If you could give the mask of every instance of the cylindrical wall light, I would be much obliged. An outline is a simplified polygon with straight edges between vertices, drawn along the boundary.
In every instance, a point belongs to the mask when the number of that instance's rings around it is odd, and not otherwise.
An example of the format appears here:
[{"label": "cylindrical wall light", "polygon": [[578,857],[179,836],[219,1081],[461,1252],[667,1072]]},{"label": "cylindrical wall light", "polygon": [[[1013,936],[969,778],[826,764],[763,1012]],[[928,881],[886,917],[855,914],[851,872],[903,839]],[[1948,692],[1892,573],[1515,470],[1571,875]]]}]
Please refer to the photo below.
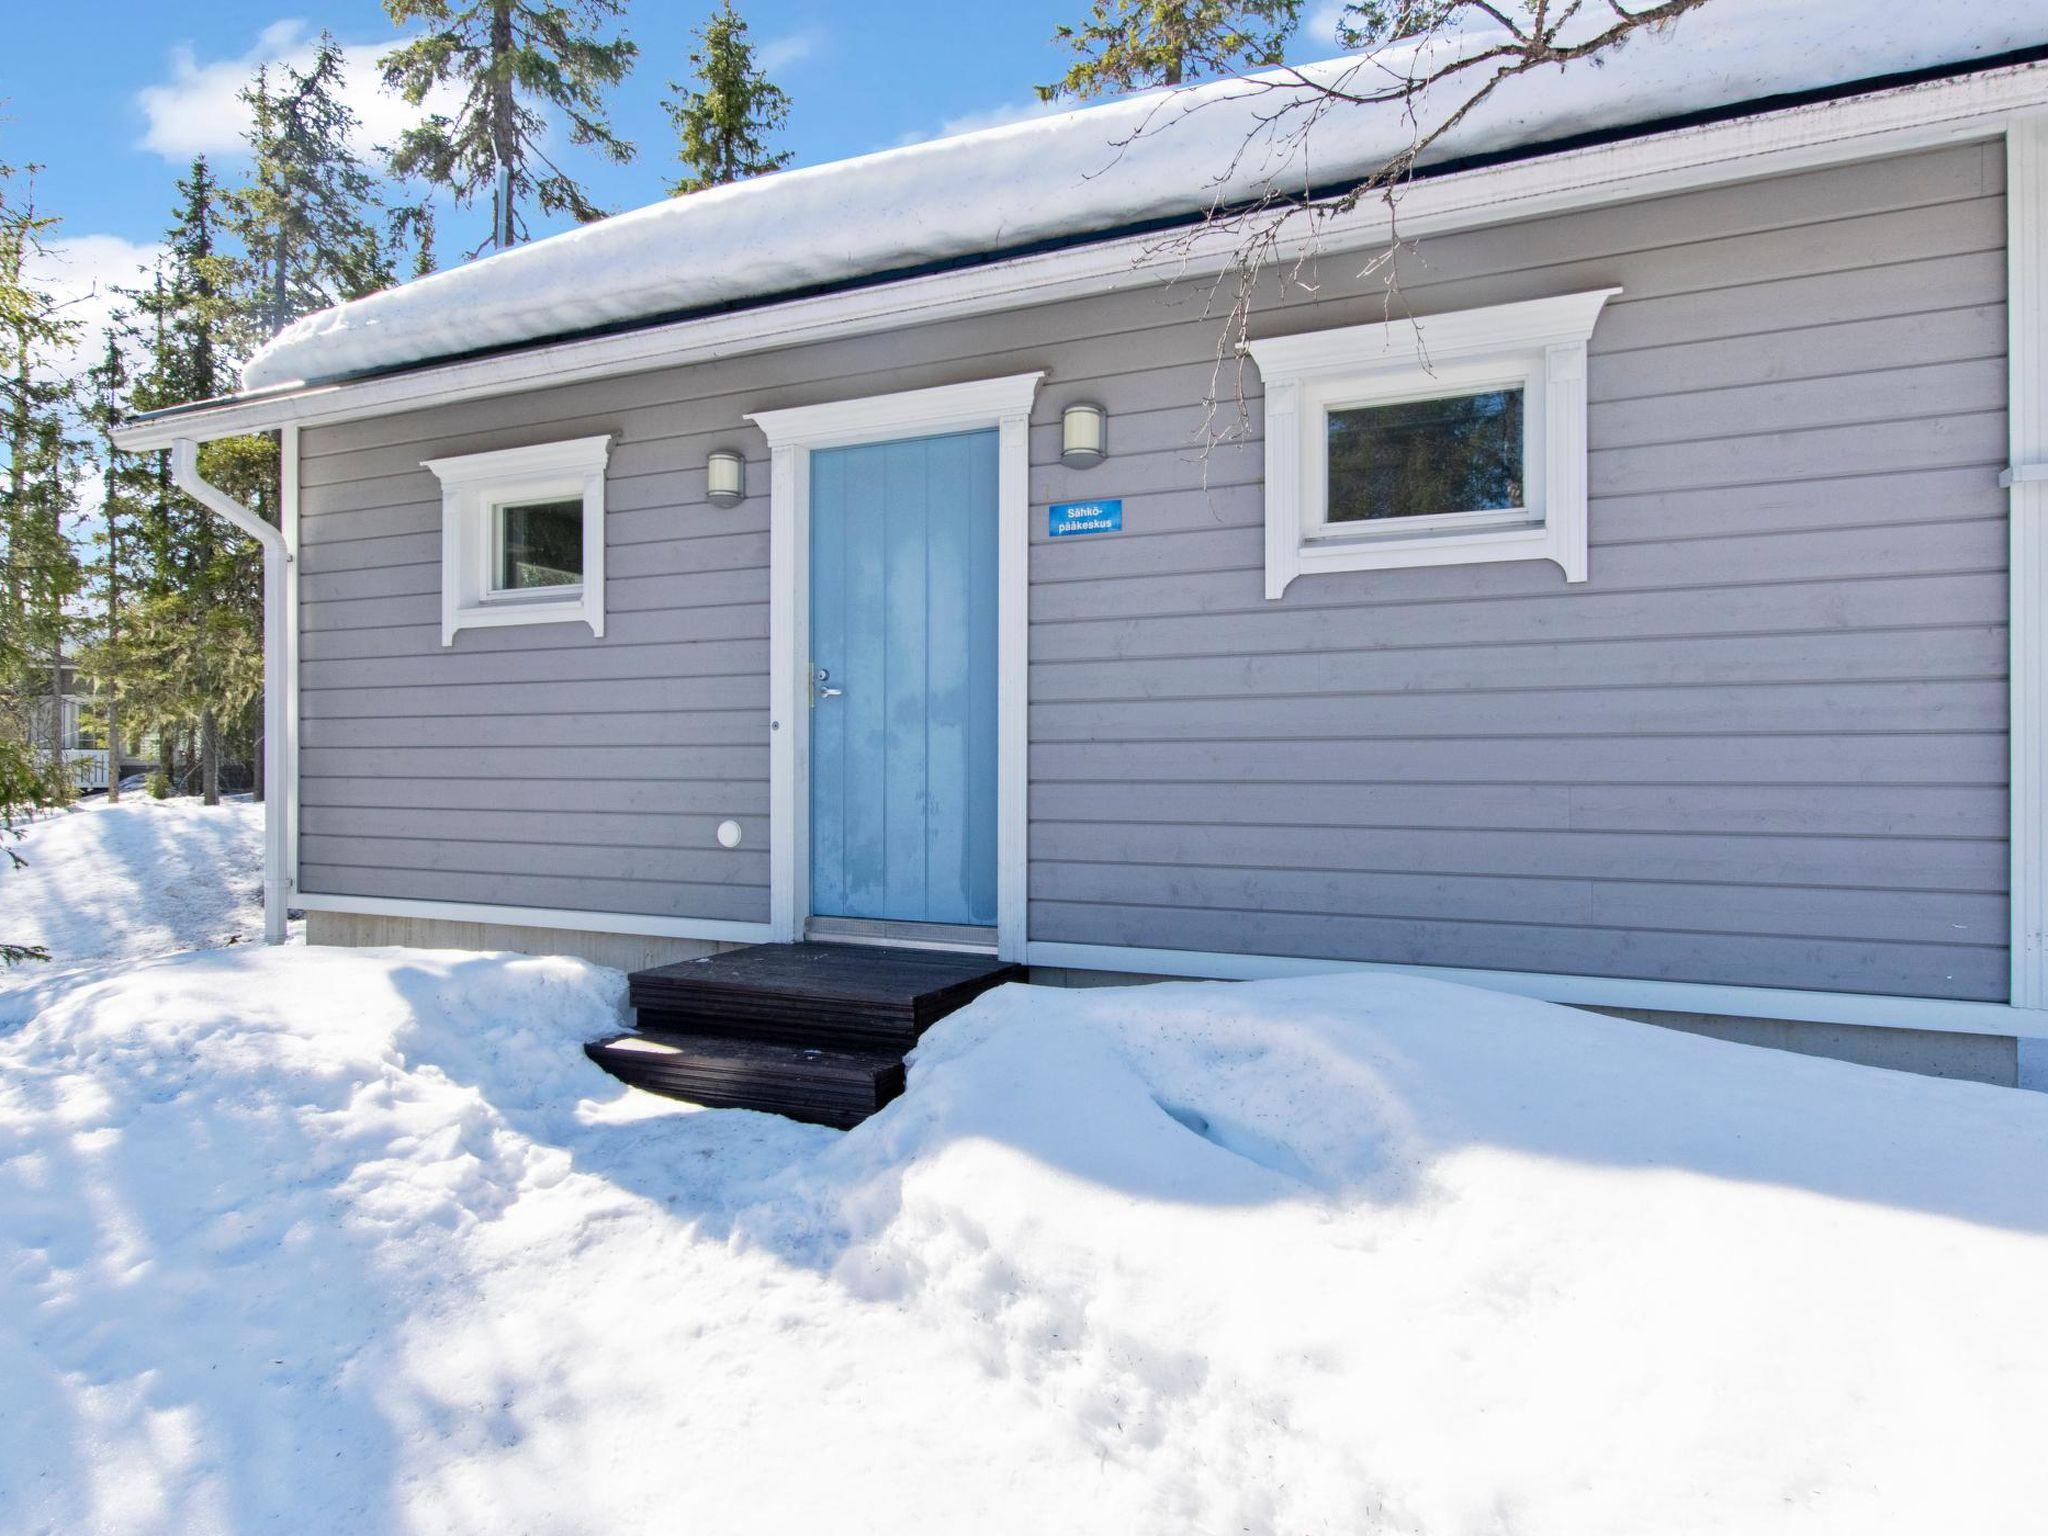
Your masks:
[{"label": "cylindrical wall light", "polygon": [[1062,412],[1062,462],[1069,467],[1080,469],[1092,467],[1106,458],[1106,413],[1102,407],[1092,404],[1072,404]]},{"label": "cylindrical wall light", "polygon": [[716,506],[729,507],[737,504],[745,498],[745,461],[739,453],[728,450],[717,450],[709,454],[707,462],[707,498]]}]

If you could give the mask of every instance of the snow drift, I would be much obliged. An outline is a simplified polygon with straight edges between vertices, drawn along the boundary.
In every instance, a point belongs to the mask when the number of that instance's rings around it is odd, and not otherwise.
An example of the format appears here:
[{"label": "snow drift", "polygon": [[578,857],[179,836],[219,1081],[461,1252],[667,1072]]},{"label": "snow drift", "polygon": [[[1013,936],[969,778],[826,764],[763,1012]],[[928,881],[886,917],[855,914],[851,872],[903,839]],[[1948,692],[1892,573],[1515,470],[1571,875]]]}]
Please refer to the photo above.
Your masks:
[{"label": "snow drift", "polygon": [[[1291,139],[1292,118],[1270,132],[1261,128],[1297,90],[1280,76],[1154,94],[765,177],[666,201],[300,320],[255,355],[242,374],[248,390],[375,370],[605,325],[788,293],[866,276],[1191,213],[1277,188],[1338,184],[1370,172],[1412,142],[1414,127],[1399,104],[1334,111],[1315,128],[1304,153]],[[1517,77],[1435,146],[1430,161],[1460,158],[1764,98],[1997,55],[2048,41],[2045,0],[1943,0],[1942,5],[1878,5],[1869,0],[1716,0],[1657,35],[1637,35],[1611,60]],[[1403,48],[1305,66],[1305,75],[1373,91],[1409,72]],[[1448,114],[1473,88],[1460,82],[1418,110],[1424,124]],[[1589,25],[1607,12],[1588,6]]]},{"label": "snow drift", "polygon": [[1434,982],[1369,976],[1083,992],[1007,987],[939,1026],[917,1053],[907,1098],[846,1137],[738,1111],[697,1112],[626,1092],[581,1061],[576,1042],[616,1026],[621,979],[572,961],[411,953],[236,949],[0,994],[0,1529],[138,1532],[860,1531],[1718,1533],[2031,1530],[2048,1489],[2034,1442],[2048,1393],[2048,1098],[1737,1047]]},{"label": "snow drift", "polygon": [[115,958],[134,958],[253,940],[262,936],[262,806],[243,799],[208,808],[193,797],[157,801],[139,797],[113,806],[94,799],[34,821],[14,848],[27,863],[19,869],[0,857],[0,938],[47,947],[55,966]]}]

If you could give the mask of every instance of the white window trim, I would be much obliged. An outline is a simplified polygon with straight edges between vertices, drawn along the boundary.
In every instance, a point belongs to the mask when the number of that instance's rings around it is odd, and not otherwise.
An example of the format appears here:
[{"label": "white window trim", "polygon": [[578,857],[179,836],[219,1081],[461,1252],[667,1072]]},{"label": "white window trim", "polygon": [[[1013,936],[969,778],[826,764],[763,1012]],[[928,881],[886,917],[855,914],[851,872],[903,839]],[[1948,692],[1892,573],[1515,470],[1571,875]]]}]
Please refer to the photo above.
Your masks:
[{"label": "white window trim", "polygon": [[[1552,560],[1572,583],[1587,576],[1586,346],[1602,308],[1618,287],[1429,317],[1248,341],[1244,347],[1260,368],[1265,396],[1266,597],[1277,600],[1298,575],[1500,561]],[[1465,513],[1413,523],[1401,520],[1337,531],[1325,521],[1326,412],[1345,405],[1415,399],[1505,385],[1525,390],[1525,507],[1520,514]]]},{"label": "white window trim", "polygon": [[799,941],[810,913],[809,744],[809,455],[817,449],[995,427],[998,437],[998,534],[997,951],[1000,958],[1022,962],[1027,935],[1027,691],[1029,512],[1029,415],[1043,372],[1031,373],[805,407],[749,413],[768,439],[771,454],[770,739],[770,932],[775,942]]},{"label": "white window trim", "polygon": [[[449,647],[461,629],[556,623],[588,623],[594,637],[603,637],[605,578],[604,484],[610,437],[602,436],[423,461],[443,486],[442,644]],[[507,504],[580,498],[583,508],[583,581],[577,585],[509,592],[496,588],[497,508]]]}]

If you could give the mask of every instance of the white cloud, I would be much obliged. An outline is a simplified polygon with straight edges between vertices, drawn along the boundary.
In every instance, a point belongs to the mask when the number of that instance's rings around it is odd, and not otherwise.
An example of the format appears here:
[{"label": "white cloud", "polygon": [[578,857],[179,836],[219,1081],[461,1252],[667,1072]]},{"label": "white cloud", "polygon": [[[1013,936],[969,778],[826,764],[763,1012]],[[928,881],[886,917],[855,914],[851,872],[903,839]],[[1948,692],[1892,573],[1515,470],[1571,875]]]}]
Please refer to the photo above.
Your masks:
[{"label": "white cloud", "polygon": [[126,303],[116,290],[145,287],[149,272],[164,249],[159,244],[135,242],[107,233],[52,239],[28,263],[26,275],[32,284],[52,294],[62,307],[62,316],[78,325],[77,337],[61,365],[66,373],[75,376],[99,361],[104,349],[104,331],[116,309]]},{"label": "white cloud", "polygon": [[756,54],[756,66],[770,75],[813,57],[822,42],[822,35],[814,29],[799,32],[768,40],[759,47]]},{"label": "white cloud", "polygon": [[1311,12],[1302,29],[1302,34],[1305,39],[1319,46],[1326,46],[1334,50],[1342,48],[1339,36],[1339,23],[1349,6],[1341,0],[1324,4]]},{"label": "white cloud", "polygon": [[901,136],[895,143],[901,146],[1008,125],[1071,110],[1074,104],[1069,102],[1047,103],[1034,98],[1025,101],[1008,103],[959,115],[941,122],[935,129],[912,131]]},{"label": "white cloud", "polygon": [[940,125],[939,136],[952,136],[1011,124],[1070,110],[1073,104],[1064,102],[1048,103],[1034,97],[1025,101],[1006,104],[961,115],[947,120]]},{"label": "white cloud", "polygon": [[[263,30],[249,50],[237,57],[202,62],[190,44],[174,46],[169,61],[169,79],[138,91],[136,101],[148,121],[140,145],[171,159],[182,160],[198,154],[235,155],[247,150],[243,137],[251,121],[248,107],[238,98],[259,66],[286,64],[303,71],[311,66],[318,35],[304,20],[277,21]],[[356,144],[359,152],[390,144],[423,113],[383,89],[376,62],[402,39],[344,46],[345,100],[361,121]]]}]

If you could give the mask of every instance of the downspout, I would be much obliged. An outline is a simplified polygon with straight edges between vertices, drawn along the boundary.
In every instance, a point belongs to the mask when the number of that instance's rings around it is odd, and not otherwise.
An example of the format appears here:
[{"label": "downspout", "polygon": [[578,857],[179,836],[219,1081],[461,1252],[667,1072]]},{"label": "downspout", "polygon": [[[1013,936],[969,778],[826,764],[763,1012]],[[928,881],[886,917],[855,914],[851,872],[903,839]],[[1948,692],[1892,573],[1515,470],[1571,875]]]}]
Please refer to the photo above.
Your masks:
[{"label": "downspout", "polygon": [[287,571],[293,559],[282,531],[203,478],[199,472],[197,442],[178,437],[171,447],[171,479],[176,488],[259,542],[264,552],[264,753],[265,787],[264,922],[266,943],[278,944],[286,939],[288,900],[286,873],[286,814],[290,789],[286,782],[286,739]]}]

